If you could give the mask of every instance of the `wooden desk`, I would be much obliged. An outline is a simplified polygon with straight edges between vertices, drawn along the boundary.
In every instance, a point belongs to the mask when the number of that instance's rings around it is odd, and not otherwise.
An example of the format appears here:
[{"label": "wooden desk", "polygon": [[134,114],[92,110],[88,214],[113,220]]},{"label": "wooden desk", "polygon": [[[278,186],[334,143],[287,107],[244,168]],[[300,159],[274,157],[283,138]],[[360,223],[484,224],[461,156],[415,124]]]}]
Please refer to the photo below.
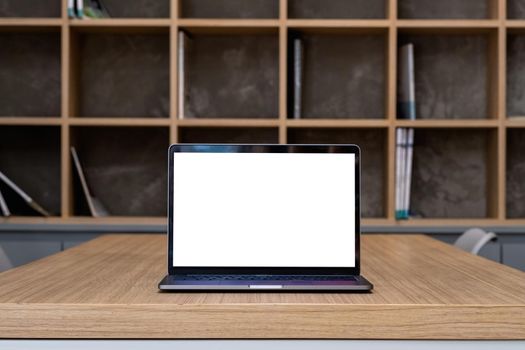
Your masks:
[{"label": "wooden desk", "polygon": [[423,236],[393,235],[365,235],[362,240],[363,274],[376,285],[373,294],[255,293],[159,293],[156,285],[166,272],[166,238],[159,235],[109,235],[39,261],[0,274],[0,338],[171,338],[283,338],[398,339],[525,339],[525,273],[465,253],[445,244]]}]

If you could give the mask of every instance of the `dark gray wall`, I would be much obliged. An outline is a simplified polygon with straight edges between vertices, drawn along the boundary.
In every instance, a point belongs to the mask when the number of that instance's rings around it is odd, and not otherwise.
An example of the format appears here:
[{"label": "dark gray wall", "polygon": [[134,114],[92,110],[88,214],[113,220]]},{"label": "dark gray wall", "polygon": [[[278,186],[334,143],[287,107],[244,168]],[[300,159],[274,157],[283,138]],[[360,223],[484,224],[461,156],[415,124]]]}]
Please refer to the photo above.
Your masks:
[{"label": "dark gray wall", "polygon": [[61,86],[60,82],[61,72],[61,46],[60,33],[50,32],[32,33],[0,32],[0,94],[1,98],[0,109],[0,116],[50,116],[59,117],[61,113]]},{"label": "dark gray wall", "polygon": [[507,50],[507,93],[506,97],[507,107],[507,116],[525,116],[525,96],[523,88],[525,84],[525,35],[520,35],[512,34],[508,35]]},{"label": "dark gray wall", "polygon": [[507,0],[507,14],[508,18],[515,19],[521,19],[525,18],[525,0]]},{"label": "dark gray wall", "polygon": [[316,18],[339,19],[375,19],[386,18],[386,4],[388,0],[288,0],[288,16],[291,18]]},{"label": "dark gray wall", "polygon": [[169,117],[169,38],[167,34],[82,34],[79,51],[80,63],[80,98],[79,115],[89,117]]},{"label": "dark gray wall", "polygon": [[423,19],[480,19],[489,17],[489,9],[488,2],[492,0],[405,0],[398,0],[398,17],[401,18],[414,19],[418,18]]},{"label": "dark gray wall", "polygon": [[412,215],[426,217],[461,218],[469,217],[478,218],[487,217],[487,177],[488,167],[487,163],[488,135],[487,130],[478,130],[418,129],[415,131],[414,154],[411,199]]},{"label": "dark gray wall", "polygon": [[303,118],[385,118],[385,102],[386,86],[385,82],[386,40],[384,35],[304,35],[303,97]]},{"label": "dark gray wall", "polygon": [[506,196],[507,216],[510,218],[525,218],[525,137],[525,133],[523,129],[509,129],[507,137],[507,144],[506,187]]},{"label": "dark gray wall", "polygon": [[187,47],[185,111],[185,117],[190,118],[200,117],[215,118],[219,117],[240,118],[278,118],[278,112],[279,57],[278,50],[278,38],[276,34],[265,35],[196,35],[190,34]]},{"label": "dark gray wall", "polygon": [[[60,215],[60,200],[61,196],[60,185],[60,143],[61,137],[60,128],[51,126],[8,126],[2,125],[0,129],[0,170],[50,213],[54,215]],[[38,215],[13,191],[2,182],[0,182],[0,188],[13,215]]]},{"label": "dark gray wall", "polygon": [[303,143],[322,144],[332,143],[353,144],[357,144],[361,147],[363,156],[362,157],[362,207],[361,209],[363,217],[385,217],[384,205],[385,201],[385,181],[386,171],[385,167],[386,161],[386,142],[387,136],[386,131],[375,129],[361,129],[357,130],[353,129],[307,129],[299,128],[297,129],[289,129],[288,138],[288,143],[295,144]]},{"label": "dark gray wall", "polygon": [[61,10],[62,0],[0,0],[0,17],[61,17]]},{"label": "dark gray wall", "polygon": [[[167,177],[166,173],[167,155],[166,151],[169,145],[169,128],[152,127],[148,128],[120,127],[74,127],[72,131],[73,144],[76,148],[92,193],[108,210],[111,215],[118,216],[165,216],[167,212],[166,205],[166,199]],[[86,201],[78,184],[74,188],[75,214],[84,215],[89,214],[81,204]],[[74,174],[75,180],[78,175]]]},{"label": "dark gray wall", "polygon": [[400,35],[399,43],[414,43],[414,59],[417,119],[453,119],[457,118],[470,119],[488,118],[489,83],[488,78],[488,37],[480,35]]},{"label": "dark gray wall", "polygon": [[186,18],[274,18],[279,18],[279,0],[192,0],[180,0],[180,16]]},{"label": "dark gray wall", "polygon": [[104,0],[103,2],[111,17],[128,18],[170,18],[170,0]]},{"label": "dark gray wall", "polygon": [[278,143],[279,137],[277,128],[208,128],[205,127],[201,128],[179,128],[179,141],[185,143],[266,143]]}]

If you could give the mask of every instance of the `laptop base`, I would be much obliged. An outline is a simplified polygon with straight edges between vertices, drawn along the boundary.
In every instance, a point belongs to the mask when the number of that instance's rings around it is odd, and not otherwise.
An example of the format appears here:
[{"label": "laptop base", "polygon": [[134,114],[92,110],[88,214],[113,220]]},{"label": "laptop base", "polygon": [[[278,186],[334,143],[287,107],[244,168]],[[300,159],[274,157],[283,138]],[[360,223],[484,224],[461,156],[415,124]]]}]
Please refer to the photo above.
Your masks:
[{"label": "laptop base", "polygon": [[312,279],[311,277],[303,280],[298,276],[292,279],[272,278],[274,276],[265,276],[259,280],[257,276],[253,276],[249,279],[236,279],[224,278],[220,275],[210,278],[193,278],[186,275],[166,275],[159,284],[159,289],[165,291],[220,291],[267,292],[306,291],[310,292],[314,291],[333,292],[368,292],[373,289],[373,285],[362,276],[346,276],[347,278],[341,278],[341,276],[331,279],[329,278],[333,276],[322,276],[322,279]]}]

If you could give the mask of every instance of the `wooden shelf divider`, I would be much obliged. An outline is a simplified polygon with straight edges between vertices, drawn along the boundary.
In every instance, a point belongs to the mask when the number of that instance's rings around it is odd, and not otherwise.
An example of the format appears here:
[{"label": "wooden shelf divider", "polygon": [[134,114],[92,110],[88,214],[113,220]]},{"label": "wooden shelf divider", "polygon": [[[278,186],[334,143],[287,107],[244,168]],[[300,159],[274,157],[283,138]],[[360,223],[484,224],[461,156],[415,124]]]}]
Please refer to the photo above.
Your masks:
[{"label": "wooden shelf divider", "polygon": [[[125,216],[94,218],[79,216],[75,209],[76,193],[70,157],[70,145],[76,145],[83,130],[90,128],[88,135],[95,135],[99,129],[108,134],[117,129],[121,138],[128,131],[134,136],[138,130],[166,136],[166,143],[195,142],[202,140],[251,140],[255,142],[297,142],[301,140],[323,140],[335,134],[334,141],[344,142],[344,135],[357,135],[365,142],[375,135],[380,135],[381,146],[372,149],[370,159],[382,159],[382,194],[373,193],[382,200],[381,209],[373,212],[382,213],[379,217],[365,217],[362,224],[372,226],[426,227],[441,226],[512,226],[525,225],[525,217],[509,216],[506,197],[509,162],[508,152],[516,153],[516,138],[525,126],[525,110],[510,111],[519,116],[509,116],[507,111],[508,93],[508,69],[514,69],[513,74],[525,74],[525,68],[508,67],[507,62],[515,55],[525,54],[525,43],[521,54],[519,45],[508,52],[509,36],[525,35],[525,14],[507,5],[507,0],[486,0],[487,17],[480,17],[481,9],[464,19],[406,17],[406,8],[399,10],[403,0],[386,0],[383,10],[384,17],[357,18],[348,12],[348,5],[342,2],[333,6],[342,6],[341,18],[334,18],[333,13],[324,18],[311,18],[295,8],[290,11],[292,0],[275,0],[266,6],[278,6],[262,12],[269,16],[258,18],[240,11],[236,18],[194,18],[182,12],[182,0],[169,0],[170,13],[153,15],[148,18],[128,18],[124,15],[110,19],[86,20],[68,19],[67,14],[67,0],[62,0],[61,18],[0,17],[0,36],[12,33],[31,33],[60,32],[61,47],[60,56],[60,115],[48,116],[45,110],[39,115],[0,115],[0,128],[53,127],[60,129],[60,215],[52,218],[22,217],[0,218],[0,223],[105,224],[141,224],[164,225],[165,219],[161,217]],[[276,45],[278,78],[275,83],[278,101],[273,118],[265,112],[264,118],[230,115],[222,117],[208,116],[179,119],[178,108],[178,36],[180,28],[198,37],[267,35]],[[349,115],[345,118],[328,114],[319,118],[289,119],[288,87],[292,82],[288,81],[290,32],[318,37],[359,36],[381,36],[384,40],[384,104],[384,116]],[[471,150],[477,160],[485,156],[487,169],[486,178],[487,213],[483,218],[416,218],[399,222],[394,219],[395,153],[395,132],[398,127],[416,128],[438,139],[444,130],[450,130],[453,135],[473,135],[487,148]],[[397,120],[397,50],[404,36],[457,36],[482,35],[486,36],[487,99],[486,115],[468,115],[461,119],[432,115],[416,120]],[[80,54],[84,37],[99,34],[103,37],[115,34],[146,36],[150,34],[169,38],[169,49],[162,55],[162,49],[152,51],[152,56],[159,53],[169,60],[169,91],[164,109],[156,115],[138,117],[108,113],[99,117],[81,112],[81,92],[86,81],[81,72]],[[219,46],[213,53],[242,61],[245,53],[222,51]],[[114,67],[108,61],[108,69],[122,69],[127,74],[134,74],[130,67]],[[207,96],[198,93],[191,98],[200,98],[206,103]],[[144,46],[132,47],[139,52],[149,45],[146,39]],[[511,145],[508,134],[515,131]],[[144,83],[138,74],[136,84]],[[209,91],[216,91],[220,88],[214,85]],[[192,2],[190,6],[199,6],[199,2]],[[224,7],[233,6],[225,0]],[[525,182],[520,189],[525,193]],[[266,79],[261,69],[261,79]],[[294,1],[293,7],[302,2]],[[88,150],[92,145],[83,145]]]}]

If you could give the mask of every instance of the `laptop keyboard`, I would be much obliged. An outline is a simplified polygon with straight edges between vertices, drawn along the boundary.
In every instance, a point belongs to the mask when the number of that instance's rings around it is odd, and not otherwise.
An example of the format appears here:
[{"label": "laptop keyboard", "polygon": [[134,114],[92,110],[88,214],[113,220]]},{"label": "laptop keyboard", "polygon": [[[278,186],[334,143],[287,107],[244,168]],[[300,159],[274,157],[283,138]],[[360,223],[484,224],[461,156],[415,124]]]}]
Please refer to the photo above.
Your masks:
[{"label": "laptop keyboard", "polygon": [[175,280],[196,281],[356,281],[355,276],[347,275],[207,275],[198,274],[194,275],[175,275]]}]

